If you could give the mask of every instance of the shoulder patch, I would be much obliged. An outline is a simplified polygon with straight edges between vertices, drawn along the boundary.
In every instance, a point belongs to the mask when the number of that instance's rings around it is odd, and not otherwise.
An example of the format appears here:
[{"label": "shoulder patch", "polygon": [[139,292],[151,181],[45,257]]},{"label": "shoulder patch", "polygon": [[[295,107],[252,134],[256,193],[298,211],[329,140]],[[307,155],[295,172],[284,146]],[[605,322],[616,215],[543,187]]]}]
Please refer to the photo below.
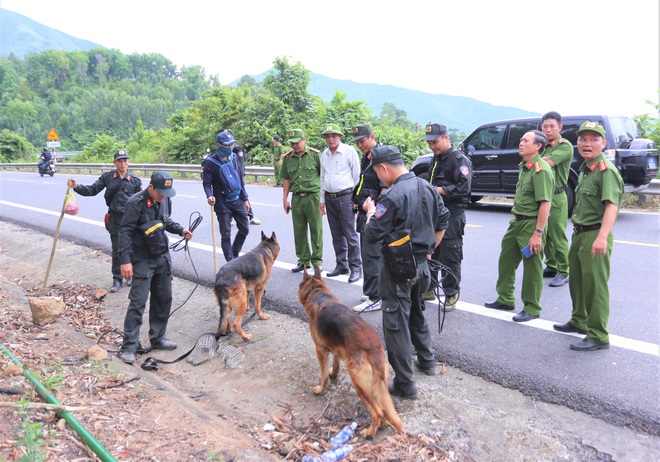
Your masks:
[{"label": "shoulder patch", "polygon": [[566,140],[566,139],[563,138],[559,140],[558,143],[561,144],[567,141]]},{"label": "shoulder patch", "polygon": [[459,168],[460,171],[463,176],[466,177],[468,176],[470,172],[468,166],[466,165],[461,165]]},{"label": "shoulder patch", "polygon": [[310,150],[316,153],[320,153],[321,152],[317,149],[312,147],[309,147],[309,151]]},{"label": "shoulder patch", "polygon": [[541,171],[542,169],[542,168],[539,162],[535,162],[534,164],[535,172],[537,173]]},{"label": "shoulder patch", "polygon": [[606,162],[604,160],[600,160],[599,164],[599,168],[601,172],[607,169],[608,168]]},{"label": "shoulder patch", "polygon": [[381,217],[387,212],[387,208],[380,203],[379,202],[376,206],[375,210],[374,217],[375,218],[377,219]]}]

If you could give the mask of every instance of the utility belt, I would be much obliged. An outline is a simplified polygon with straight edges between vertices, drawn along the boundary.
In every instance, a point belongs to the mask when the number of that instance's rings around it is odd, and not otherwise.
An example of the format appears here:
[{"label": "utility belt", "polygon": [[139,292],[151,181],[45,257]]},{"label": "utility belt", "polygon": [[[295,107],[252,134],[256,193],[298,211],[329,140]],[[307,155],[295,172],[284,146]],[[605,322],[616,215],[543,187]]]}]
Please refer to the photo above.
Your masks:
[{"label": "utility belt", "polygon": [[515,219],[518,221],[522,220],[526,220],[537,219],[537,216],[527,216],[514,214]]},{"label": "utility belt", "polygon": [[554,191],[554,195],[559,194],[565,191],[566,191],[567,187],[566,186],[562,186],[564,187],[559,188],[555,190]]},{"label": "utility belt", "polygon": [[292,192],[292,195],[295,195],[301,197],[305,197],[309,195],[316,194],[313,192]]},{"label": "utility belt", "polygon": [[588,231],[597,230],[601,228],[601,224],[600,223],[596,224],[587,226],[573,225],[573,229],[575,234],[583,233]]},{"label": "utility belt", "polygon": [[353,188],[350,188],[343,190],[336,193],[332,193],[327,191],[325,191],[325,197],[337,198],[345,195],[350,194],[353,192]]}]

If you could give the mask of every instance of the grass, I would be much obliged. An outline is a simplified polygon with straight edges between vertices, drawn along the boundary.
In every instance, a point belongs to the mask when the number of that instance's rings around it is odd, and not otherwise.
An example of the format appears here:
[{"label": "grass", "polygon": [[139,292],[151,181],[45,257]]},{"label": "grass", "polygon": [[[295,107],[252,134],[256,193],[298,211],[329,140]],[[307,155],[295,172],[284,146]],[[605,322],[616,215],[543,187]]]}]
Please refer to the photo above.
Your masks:
[{"label": "grass", "polygon": [[18,441],[17,446],[24,448],[26,453],[18,459],[22,462],[38,462],[46,460],[46,454],[44,448],[46,443],[43,437],[42,426],[42,422],[32,423],[30,418],[32,414],[27,410],[28,401],[23,399],[19,402],[23,405],[19,411],[19,415],[23,415],[23,419],[21,424],[22,436]]}]

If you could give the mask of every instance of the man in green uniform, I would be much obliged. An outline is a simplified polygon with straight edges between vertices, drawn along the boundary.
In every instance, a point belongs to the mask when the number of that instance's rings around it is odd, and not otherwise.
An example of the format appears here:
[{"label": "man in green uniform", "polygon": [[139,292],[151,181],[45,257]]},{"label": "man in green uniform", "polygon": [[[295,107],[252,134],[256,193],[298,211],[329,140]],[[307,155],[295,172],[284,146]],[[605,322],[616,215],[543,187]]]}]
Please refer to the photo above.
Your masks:
[{"label": "man in green uniform", "polygon": [[388,386],[392,395],[408,399],[417,399],[419,395],[412,369],[412,349],[414,345],[417,355],[416,366],[428,375],[435,375],[435,359],[432,347],[430,330],[424,315],[424,302],[420,294],[430,285],[430,273],[427,261],[441,241],[449,222],[449,212],[444,206],[441,196],[429,183],[420,179],[406,169],[399,150],[391,145],[371,148],[371,161],[378,178],[389,187],[377,199],[376,204],[370,196],[365,199],[363,208],[366,212],[365,238],[372,243],[380,242],[393,231],[408,230],[417,266],[416,275],[411,279],[400,281],[394,278],[387,264],[381,266],[378,291],[382,301],[383,329],[388,359],[395,374]]},{"label": "man in green uniform", "polygon": [[280,142],[280,138],[278,135],[274,135],[273,138],[272,156],[271,164],[274,168],[275,182],[276,182],[275,187],[282,187],[281,170],[283,159],[284,154],[286,153],[286,149],[282,146]]},{"label": "man in green uniform", "polygon": [[610,260],[613,242],[612,229],[616,220],[623,195],[623,181],[617,169],[602,153],[606,143],[606,134],[603,126],[595,122],[588,121],[583,123],[577,132],[578,138],[578,150],[584,161],[580,168],[579,180],[576,190],[576,203],[572,218],[574,230],[569,253],[569,264],[571,271],[569,285],[573,308],[570,320],[564,324],[554,324],[553,329],[563,332],[576,332],[587,336],[580,341],[571,344],[569,348],[580,351],[590,351],[609,348],[609,334],[607,329],[610,307],[608,282],[610,273]]},{"label": "man in green uniform", "polygon": [[[497,300],[485,303],[485,307],[506,310],[513,310],[515,306],[514,287],[516,270],[522,259],[524,268],[521,295],[525,308],[513,317],[514,322],[525,322],[539,317],[541,311],[540,300],[543,284],[542,247],[554,189],[553,169],[541,157],[546,141],[545,135],[537,129],[524,134],[520,141],[519,152],[523,160],[520,165],[516,194],[512,211],[514,215],[502,240],[499,261],[499,273],[496,288],[498,295]],[[529,256],[523,259],[522,250],[529,246]]]},{"label": "man in green uniform", "polygon": [[[323,257],[323,232],[322,217],[319,211],[320,197],[320,158],[318,149],[306,147],[306,139],[302,129],[292,129],[289,134],[289,141],[293,152],[287,153],[283,159],[281,174],[283,182],[283,206],[286,213],[292,212],[295,247],[298,263],[291,272],[300,272],[306,267],[317,266],[322,267]],[[308,227],[311,240],[311,251],[307,233]],[[289,192],[293,193],[290,204],[288,200]]]},{"label": "man in green uniform", "polygon": [[560,133],[563,127],[560,114],[553,111],[542,115],[542,131],[546,135],[548,142],[545,148],[543,158],[553,169],[554,175],[554,190],[548,222],[544,252],[546,260],[546,267],[543,272],[543,277],[554,277],[549,285],[553,287],[561,287],[569,281],[568,252],[568,240],[566,236],[566,228],[568,220],[568,203],[566,191],[570,169],[573,157],[573,146],[569,141],[561,137]]},{"label": "man in green uniform", "polygon": [[190,239],[194,236],[190,230],[173,221],[170,217],[172,209],[171,199],[176,193],[172,186],[173,178],[169,173],[157,171],[152,174],[148,188],[132,196],[127,203],[119,231],[119,250],[122,276],[126,279],[134,279],[129,296],[130,302],[125,316],[123,341],[119,355],[121,360],[129,364],[134,364],[139,344],[140,329],[147,300],[150,299],[149,316],[149,336],[152,349],[173,350],[178,345],[165,337],[172,301],[172,284],[171,257],[169,252],[168,239],[165,231]]}]

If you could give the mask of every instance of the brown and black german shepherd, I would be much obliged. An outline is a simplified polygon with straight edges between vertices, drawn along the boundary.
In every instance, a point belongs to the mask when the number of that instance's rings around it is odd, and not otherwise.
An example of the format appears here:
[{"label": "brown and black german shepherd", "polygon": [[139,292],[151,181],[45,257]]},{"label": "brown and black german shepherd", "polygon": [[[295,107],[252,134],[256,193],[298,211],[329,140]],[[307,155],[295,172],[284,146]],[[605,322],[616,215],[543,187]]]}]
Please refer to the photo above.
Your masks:
[{"label": "brown and black german shepherd", "polygon": [[218,336],[231,333],[231,308],[235,313],[235,318],[233,324],[235,331],[245,340],[249,340],[252,336],[243,331],[241,325],[242,319],[248,310],[249,294],[254,290],[255,312],[260,319],[265,320],[271,317],[261,312],[261,301],[265,286],[269,278],[273,264],[279,254],[280,248],[274,231],[269,239],[262,231],[261,236],[261,242],[254,248],[248,252],[224,264],[219,270],[216,276],[214,290],[220,309],[220,318],[217,332]]},{"label": "brown and black german shepherd", "polygon": [[[322,280],[319,268],[315,267],[314,276],[309,276],[306,268],[299,289],[299,299],[308,316],[311,335],[314,342],[321,372],[321,384],[313,388],[316,395],[325,393],[329,377],[336,378],[340,370],[340,359],[345,362],[356,392],[371,414],[372,420],[370,427],[362,431],[361,435],[366,438],[372,438],[380,427],[384,427],[388,423],[399,433],[403,433],[403,424],[394,407],[388,388],[388,367],[382,342],[371,326],[355,313],[339,301]],[[333,356],[332,368],[328,369],[328,356],[331,352]]]}]

